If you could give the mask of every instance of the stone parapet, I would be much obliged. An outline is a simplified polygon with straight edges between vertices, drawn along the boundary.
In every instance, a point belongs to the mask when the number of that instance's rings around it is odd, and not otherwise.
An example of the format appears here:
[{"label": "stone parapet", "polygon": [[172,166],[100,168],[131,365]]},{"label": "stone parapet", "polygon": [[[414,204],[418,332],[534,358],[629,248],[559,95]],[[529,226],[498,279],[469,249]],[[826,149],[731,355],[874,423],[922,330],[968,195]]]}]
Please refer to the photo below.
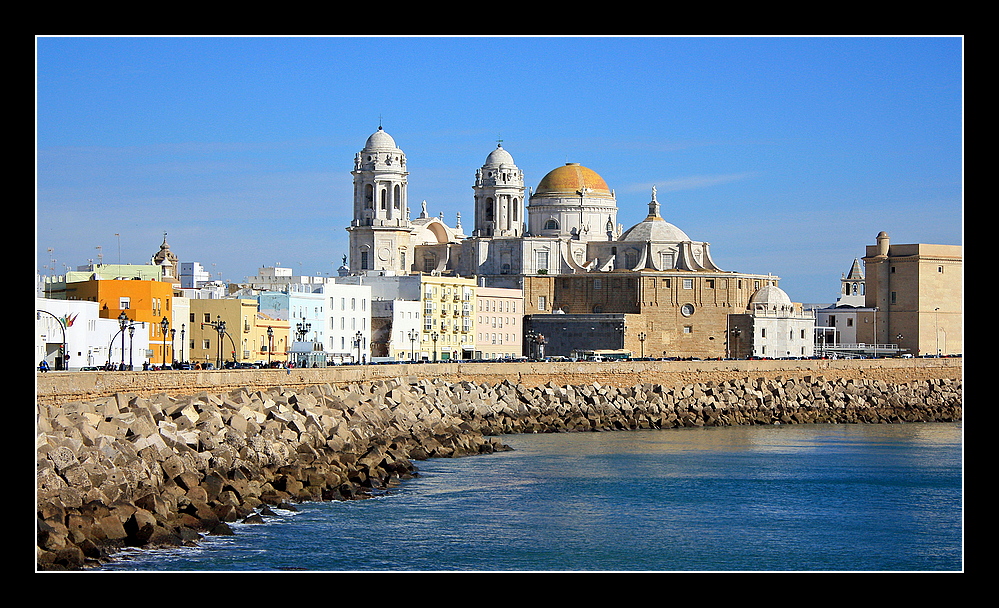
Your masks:
[{"label": "stone parapet", "polygon": [[84,372],[49,372],[36,374],[36,400],[45,404],[102,398],[120,393],[151,395],[163,392],[179,395],[208,391],[220,392],[243,388],[300,387],[328,384],[335,386],[411,376],[421,379],[454,382],[499,383],[506,380],[527,386],[535,386],[551,382],[564,385],[585,384],[593,381],[619,387],[648,383],[676,386],[688,383],[725,380],[735,377],[797,377],[816,374],[843,379],[877,379],[889,382],[963,377],[963,359],[958,358],[892,359],[667,361],[576,362],[443,363],[342,366],[322,368],[190,371]]}]

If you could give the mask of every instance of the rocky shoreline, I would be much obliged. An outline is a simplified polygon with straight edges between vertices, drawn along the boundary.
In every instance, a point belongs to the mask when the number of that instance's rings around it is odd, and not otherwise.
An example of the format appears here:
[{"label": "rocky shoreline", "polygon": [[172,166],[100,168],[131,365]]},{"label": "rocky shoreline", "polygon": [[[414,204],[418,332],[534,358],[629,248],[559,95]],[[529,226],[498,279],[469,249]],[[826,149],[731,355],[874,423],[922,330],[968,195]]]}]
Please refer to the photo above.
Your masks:
[{"label": "rocky shoreline", "polygon": [[706,426],[836,423],[952,422],[962,419],[963,381],[939,378],[899,384],[867,379],[745,378],[672,387],[647,383],[625,388],[594,384],[562,386],[552,383],[531,387],[504,381],[498,384],[398,378],[338,386],[327,384],[292,388],[242,389],[216,394],[138,396],[122,393],[101,400],[47,405],[36,403],[37,570],[76,570],[101,564],[126,547],[163,547],[193,544],[207,534],[231,534],[230,522],[258,522],[274,507],[291,508],[300,501],[363,499],[418,474],[413,460],[489,453],[508,449],[495,435],[515,433],[578,432]]}]

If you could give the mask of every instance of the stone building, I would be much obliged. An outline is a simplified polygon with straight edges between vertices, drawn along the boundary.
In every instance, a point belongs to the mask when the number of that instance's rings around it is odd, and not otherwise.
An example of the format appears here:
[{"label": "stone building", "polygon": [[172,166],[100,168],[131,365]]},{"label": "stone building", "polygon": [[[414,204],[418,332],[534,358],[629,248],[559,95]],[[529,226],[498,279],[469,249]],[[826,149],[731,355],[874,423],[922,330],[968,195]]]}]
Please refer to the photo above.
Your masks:
[{"label": "stone building", "polygon": [[870,343],[897,343],[899,347],[916,356],[962,354],[963,348],[963,246],[926,244],[891,244],[887,234],[883,231],[878,234],[875,245],[867,245],[864,259],[866,293],[865,304],[872,311],[859,321],[858,340]]}]

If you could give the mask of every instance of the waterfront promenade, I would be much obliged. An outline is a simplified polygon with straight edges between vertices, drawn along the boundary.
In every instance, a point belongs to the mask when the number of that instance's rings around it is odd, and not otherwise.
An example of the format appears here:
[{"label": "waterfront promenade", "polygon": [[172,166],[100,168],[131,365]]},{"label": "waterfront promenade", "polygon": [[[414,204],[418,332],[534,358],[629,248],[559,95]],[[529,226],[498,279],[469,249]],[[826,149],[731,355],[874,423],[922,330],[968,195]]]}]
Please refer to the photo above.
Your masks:
[{"label": "waterfront promenade", "polygon": [[765,360],[573,362],[435,363],[347,366],[320,368],[106,372],[105,371],[36,373],[36,396],[38,402],[47,405],[73,401],[98,399],[120,393],[145,396],[162,393],[178,396],[206,391],[214,393],[243,388],[266,388],[278,386],[292,388],[329,384],[334,386],[369,382],[401,377],[414,377],[421,380],[440,380],[451,383],[464,382],[495,384],[505,381],[530,387],[550,383],[566,386],[597,383],[620,388],[643,384],[670,386],[745,378],[797,378],[816,375],[834,379],[869,379],[892,383],[937,379],[962,379],[963,358],[914,358],[907,359]]}]

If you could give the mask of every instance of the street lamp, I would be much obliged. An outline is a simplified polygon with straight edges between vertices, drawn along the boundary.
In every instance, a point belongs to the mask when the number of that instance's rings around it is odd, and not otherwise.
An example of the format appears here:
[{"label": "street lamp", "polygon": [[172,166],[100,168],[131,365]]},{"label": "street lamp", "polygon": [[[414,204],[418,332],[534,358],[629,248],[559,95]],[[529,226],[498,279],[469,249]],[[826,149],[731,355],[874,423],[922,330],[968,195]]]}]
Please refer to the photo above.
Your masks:
[{"label": "street lamp", "polygon": [[135,323],[129,325],[128,329],[129,331],[129,364],[128,368],[130,371],[134,369],[134,360],[133,351],[134,343]]},{"label": "street lamp", "polygon": [[644,358],[644,342],[647,338],[647,334],[645,332],[641,332],[638,334],[638,338],[640,342],[641,346],[641,357]]},{"label": "street lamp", "polygon": [[66,328],[63,322],[51,312],[38,309],[36,312],[36,320],[40,320],[42,312],[50,316],[54,319],[60,328],[62,333],[61,356],[57,359],[56,366],[56,370],[63,369],[68,369],[68,365],[66,359],[68,347],[66,339]]},{"label": "street lamp", "polygon": [[200,323],[203,328],[206,324],[214,328],[217,332],[219,337],[218,340],[217,369],[222,369],[222,349],[223,339],[226,333],[226,322],[222,320],[218,314],[216,322]]},{"label": "street lamp", "polygon": [[419,337],[419,332],[415,329],[411,329],[408,334],[408,336],[411,342],[411,361],[415,360],[415,342]]},{"label": "street lamp", "polygon": [[185,345],[185,338],[186,324],[182,324],[181,333],[181,356],[180,361],[183,362],[187,360],[184,355]]},{"label": "street lamp", "polygon": [[936,355],[939,359],[940,355],[939,338],[938,315],[940,308],[936,307],[934,310],[935,314],[935,335]]},{"label": "street lamp", "polygon": [[172,368],[176,368],[176,360],[175,341],[176,329],[170,329],[170,337],[171,343],[170,345]]},{"label": "street lamp", "polygon": [[124,370],[124,353],[125,347],[124,343],[125,339],[125,330],[129,322],[129,318],[123,310],[118,317],[118,321],[120,326],[121,340],[121,358],[119,370]]},{"label": "street lamp", "polygon": [[363,341],[363,335],[361,331],[357,331],[353,341],[358,351],[357,360],[357,364],[360,365],[361,363],[361,349]]},{"label": "street lamp", "polygon": [[877,353],[878,349],[877,346],[878,342],[876,324],[877,326],[877,317],[878,307],[874,307],[873,312],[874,346],[874,354],[873,358],[877,360]]},{"label": "street lamp", "polygon": [[169,320],[164,316],[161,321],[160,325],[162,329],[163,333],[163,367],[165,370],[166,364],[166,358],[167,354],[166,345],[166,336],[169,330]]},{"label": "street lamp", "polygon": [[273,336],[274,332],[272,327],[268,326],[267,330],[268,344],[268,368],[271,364],[271,355],[273,348]]},{"label": "street lamp", "polygon": [[431,337],[434,344],[433,361],[437,363],[437,343],[439,336],[436,331],[432,333]]}]

